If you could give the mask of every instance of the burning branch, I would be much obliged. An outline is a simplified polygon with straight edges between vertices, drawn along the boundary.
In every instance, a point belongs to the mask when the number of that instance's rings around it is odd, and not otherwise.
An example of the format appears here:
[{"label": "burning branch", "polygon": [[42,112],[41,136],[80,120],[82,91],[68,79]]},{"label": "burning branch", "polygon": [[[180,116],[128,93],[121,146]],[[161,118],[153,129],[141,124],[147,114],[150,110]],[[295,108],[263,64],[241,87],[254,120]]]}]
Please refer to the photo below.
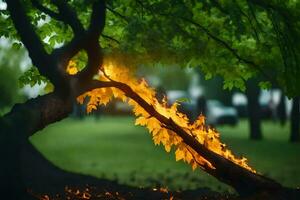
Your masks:
[{"label": "burning branch", "polygon": [[182,160],[190,164],[194,170],[199,167],[219,180],[232,186],[241,194],[250,194],[259,191],[266,190],[276,190],[282,187],[280,184],[259,174],[247,164],[247,158],[238,158],[221,142],[217,131],[205,125],[205,117],[200,115],[194,123],[190,123],[186,115],[177,110],[178,103],[168,106],[165,99],[162,104],[156,99],[154,90],[148,86],[143,78],[140,82],[132,76],[128,68],[121,67],[109,61],[105,61],[99,73],[99,80],[93,82],[91,89],[93,90],[85,93],[77,98],[79,103],[83,103],[86,96],[90,97],[87,107],[87,112],[91,112],[92,110],[96,109],[98,105],[105,105],[110,101],[112,97],[117,98],[133,106],[133,112],[138,117],[135,124],[138,125],[146,126],[151,134],[156,145],[162,143],[166,151],[170,152],[171,148],[175,147],[176,160]]}]

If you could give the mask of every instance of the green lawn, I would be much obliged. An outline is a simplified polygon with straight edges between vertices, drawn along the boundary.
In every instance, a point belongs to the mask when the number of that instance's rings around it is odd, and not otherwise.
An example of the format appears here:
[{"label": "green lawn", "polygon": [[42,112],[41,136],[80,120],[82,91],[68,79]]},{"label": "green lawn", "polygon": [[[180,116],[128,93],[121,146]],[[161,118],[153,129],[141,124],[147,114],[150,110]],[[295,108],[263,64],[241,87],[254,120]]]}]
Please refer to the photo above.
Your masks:
[{"label": "green lawn", "polygon": [[[154,186],[158,184],[173,189],[181,189],[201,187],[208,187],[220,190],[227,190],[231,191],[231,189],[220,183],[200,170],[192,171],[191,167],[181,162],[175,162],[175,157],[173,153],[167,154],[161,146],[157,147],[153,143],[150,136],[144,128],[134,126],[134,119],[130,117],[104,117],[97,120],[91,117],[81,121],[73,119],[67,119],[49,126],[31,138],[32,143],[51,161],[61,168],[71,171],[117,180],[121,183],[131,184],[137,186]],[[271,122],[264,122],[263,129],[265,139],[261,142],[247,140],[248,128],[246,121],[241,121],[237,127],[220,127],[219,130],[224,141],[238,154],[246,156],[250,160],[250,164],[260,172],[279,181],[287,186],[300,186],[300,144],[292,144],[288,143],[288,126],[283,128],[278,125]]]}]

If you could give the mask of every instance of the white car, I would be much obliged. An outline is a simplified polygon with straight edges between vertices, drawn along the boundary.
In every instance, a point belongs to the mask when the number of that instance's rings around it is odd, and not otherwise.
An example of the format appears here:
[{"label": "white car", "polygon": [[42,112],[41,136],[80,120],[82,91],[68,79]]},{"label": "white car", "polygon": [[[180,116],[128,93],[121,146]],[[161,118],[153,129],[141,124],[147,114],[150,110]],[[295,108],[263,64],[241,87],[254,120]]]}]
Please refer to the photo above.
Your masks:
[{"label": "white car", "polygon": [[220,101],[216,100],[208,100],[207,103],[207,123],[211,125],[220,125],[224,124],[235,125],[238,123],[238,115],[237,111],[234,107],[224,106]]}]

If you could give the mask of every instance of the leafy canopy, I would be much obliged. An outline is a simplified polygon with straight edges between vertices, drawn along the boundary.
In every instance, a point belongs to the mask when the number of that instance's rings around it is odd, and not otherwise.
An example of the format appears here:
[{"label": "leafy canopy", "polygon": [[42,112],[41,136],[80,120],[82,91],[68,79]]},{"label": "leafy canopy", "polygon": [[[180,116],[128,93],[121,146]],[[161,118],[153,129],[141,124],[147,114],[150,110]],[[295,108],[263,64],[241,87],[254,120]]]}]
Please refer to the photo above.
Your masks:
[{"label": "leafy canopy", "polygon": [[[220,1],[212,0],[195,1],[191,0],[130,0],[126,1],[116,0],[108,0],[107,5],[107,14],[106,25],[103,33],[100,42],[106,54],[114,55],[116,59],[123,59],[123,62],[131,62],[137,65],[144,64],[162,63],[166,65],[175,63],[185,67],[198,67],[205,73],[207,79],[220,74],[224,79],[224,88],[232,89],[234,87],[245,90],[245,81],[251,78],[259,76],[262,81],[260,85],[265,89],[272,85],[282,87],[288,96],[297,96],[300,92],[300,71],[299,67],[300,43],[300,0],[224,0]],[[73,35],[69,26],[48,16],[34,7],[30,0],[24,0],[27,12],[36,28],[36,30],[48,51],[70,40]],[[20,46],[20,42],[6,9],[1,9],[0,14],[0,35],[15,40],[15,47]],[[87,27],[90,16],[91,10],[90,5],[92,1],[69,1],[70,6],[77,12],[82,23]],[[37,0],[40,4],[54,11],[58,10],[49,0]]]}]

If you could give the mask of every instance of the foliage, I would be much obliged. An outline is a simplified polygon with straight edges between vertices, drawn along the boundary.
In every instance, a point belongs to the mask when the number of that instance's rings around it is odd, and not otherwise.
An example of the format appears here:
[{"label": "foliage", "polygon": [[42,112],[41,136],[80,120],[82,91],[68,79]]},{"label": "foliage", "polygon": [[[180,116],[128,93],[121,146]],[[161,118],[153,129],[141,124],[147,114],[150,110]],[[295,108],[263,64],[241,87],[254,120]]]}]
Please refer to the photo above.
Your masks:
[{"label": "foliage", "polygon": [[[145,54],[154,61],[161,61],[179,63],[184,66],[192,66],[199,67],[208,77],[219,75],[224,78],[224,89],[231,89],[235,87],[245,91],[245,81],[255,76],[262,76],[264,81],[260,85],[265,88],[269,88],[271,83],[281,86],[290,97],[299,94],[299,89],[295,89],[299,86],[299,64],[297,60],[297,55],[299,56],[299,5],[299,1],[282,1],[278,2],[234,0],[214,1],[162,1],[157,1],[129,1],[125,3],[120,1],[111,1],[110,6],[122,16],[112,12],[108,12],[108,18],[105,32],[109,33],[119,26],[123,27],[121,34],[117,35],[121,31],[116,32],[113,36],[123,42],[119,47],[121,51],[134,53]],[[291,51],[295,54],[290,56],[284,56]]]},{"label": "foliage", "polygon": [[19,83],[20,87],[24,87],[26,85],[30,85],[32,87],[36,84],[41,84],[43,82],[49,82],[46,77],[45,77],[41,75],[36,67],[32,66],[32,67],[25,71],[21,77],[19,77]]},{"label": "foliage", "polygon": [[[260,85],[264,88],[269,88],[271,84],[282,87],[288,96],[299,96],[300,75],[299,58],[299,31],[300,17],[299,10],[300,4],[298,0],[281,1],[233,0],[216,1],[212,0],[199,1],[187,0],[149,0],[145,1],[135,0],[122,1],[118,0],[107,1],[107,16],[106,25],[100,41],[107,54],[123,54],[136,64],[155,63],[160,62],[166,65],[173,64],[184,66],[190,66],[199,68],[205,73],[207,78],[218,75],[224,78],[224,89],[231,89],[235,87],[245,91],[245,81],[255,76],[263,77]],[[25,3],[27,12],[36,28],[37,33],[48,51],[70,40],[73,34],[69,26],[41,12],[32,5],[30,0],[26,0]],[[0,11],[0,35],[16,40],[16,47],[20,44],[18,37],[10,19],[9,13],[5,9]],[[87,27],[91,11],[90,4],[84,1],[71,1],[70,5],[78,14],[83,25]],[[48,0],[38,0],[41,4],[54,11],[58,9]]]},{"label": "foliage", "polygon": [[87,104],[87,111],[89,114],[92,110],[96,110],[98,105],[106,105],[112,97],[117,98],[127,103],[133,107],[133,112],[137,117],[135,124],[147,127],[152,136],[155,145],[163,144],[167,152],[170,152],[171,148],[175,148],[176,161],[182,160],[190,164],[193,170],[198,167],[216,169],[213,165],[188,145],[184,143],[182,138],[155,114],[148,111],[145,107],[150,106],[161,116],[165,117],[169,121],[171,121],[184,130],[200,143],[210,150],[253,172],[256,172],[252,168],[248,166],[246,158],[236,158],[231,151],[227,149],[225,144],[221,143],[219,133],[214,129],[210,128],[205,125],[205,117],[201,115],[198,118],[194,123],[191,123],[185,114],[181,113],[177,110],[178,102],[175,102],[172,106],[167,105],[167,100],[165,97],[161,102],[157,100],[154,90],[148,86],[145,80],[143,79],[139,81],[134,78],[127,67],[121,66],[117,63],[109,60],[105,60],[98,77],[99,80],[109,82],[126,84],[135,95],[139,96],[147,105],[143,105],[135,99],[127,98],[131,96],[127,92],[118,88],[111,87],[105,88],[95,89],[80,96],[77,99],[80,104],[83,104],[85,97],[89,96],[89,100]]}]

